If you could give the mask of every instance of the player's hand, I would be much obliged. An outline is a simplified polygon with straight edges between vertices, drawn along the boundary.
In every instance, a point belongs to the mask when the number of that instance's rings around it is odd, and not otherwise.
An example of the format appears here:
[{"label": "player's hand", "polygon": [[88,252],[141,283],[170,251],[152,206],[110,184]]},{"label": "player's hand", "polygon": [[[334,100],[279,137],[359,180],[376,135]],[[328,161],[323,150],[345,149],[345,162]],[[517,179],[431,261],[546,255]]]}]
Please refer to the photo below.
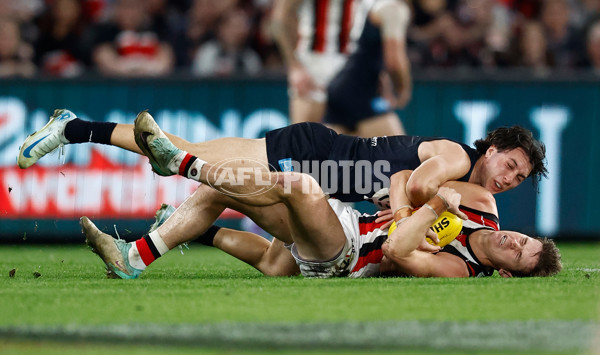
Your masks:
[{"label": "player's hand", "polygon": [[305,97],[309,95],[313,90],[317,89],[317,86],[308,72],[305,67],[299,65],[295,65],[290,68],[288,75],[288,79],[290,87],[293,91],[297,95],[301,97]]},{"label": "player's hand", "polygon": [[[427,242],[425,238],[424,237],[417,248],[417,250],[426,252],[433,253],[438,252],[442,248],[436,245],[433,245]],[[436,238],[437,240],[437,236],[436,234]],[[439,243],[439,238],[438,241]]]},{"label": "player's hand", "polygon": [[377,216],[378,216],[374,223],[376,223],[387,222],[378,228],[383,229],[389,228],[393,221],[393,214],[391,209],[387,209],[385,210],[379,211],[377,212]]},{"label": "player's hand", "polygon": [[440,241],[438,236],[430,227],[427,231],[426,236],[427,237],[431,239],[434,243],[438,244]]},{"label": "player's hand", "polygon": [[460,200],[461,202],[461,197],[460,193],[456,192],[454,189],[446,187],[440,187],[437,194],[446,204],[448,211],[454,214],[463,220],[467,220],[469,218],[463,212],[459,210]]},{"label": "player's hand", "polygon": [[408,104],[410,101],[412,97],[412,91],[409,89],[402,89],[396,99],[396,108],[401,109],[405,108]]}]

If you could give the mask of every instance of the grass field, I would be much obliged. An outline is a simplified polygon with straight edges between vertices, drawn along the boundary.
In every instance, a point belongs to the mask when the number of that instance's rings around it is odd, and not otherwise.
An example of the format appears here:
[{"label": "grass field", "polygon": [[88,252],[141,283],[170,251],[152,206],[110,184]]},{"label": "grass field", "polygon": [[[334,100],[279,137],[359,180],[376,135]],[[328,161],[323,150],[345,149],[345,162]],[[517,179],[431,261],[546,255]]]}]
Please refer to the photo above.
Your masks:
[{"label": "grass field", "polygon": [[304,353],[308,350],[332,353],[409,351],[413,353],[427,353],[445,349],[445,353],[472,351],[488,353],[594,353],[592,342],[600,337],[600,244],[558,243],[563,255],[564,271],[553,278],[503,279],[497,276],[484,279],[346,279],[312,280],[301,278],[266,278],[253,269],[215,249],[194,245],[182,255],[175,250],[151,265],[138,281],[104,279],[102,262],[84,246],[0,246],[0,353],[75,353],[79,354],[114,353],[138,354],[207,352],[212,353],[260,353],[285,350],[289,353]]}]

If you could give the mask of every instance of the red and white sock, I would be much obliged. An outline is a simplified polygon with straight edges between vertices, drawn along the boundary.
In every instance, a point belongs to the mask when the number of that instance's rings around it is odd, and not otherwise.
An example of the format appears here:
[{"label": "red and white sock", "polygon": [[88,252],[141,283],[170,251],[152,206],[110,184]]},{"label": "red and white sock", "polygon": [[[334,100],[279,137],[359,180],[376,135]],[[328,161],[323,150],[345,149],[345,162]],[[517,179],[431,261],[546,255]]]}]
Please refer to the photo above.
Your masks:
[{"label": "red and white sock", "polygon": [[130,265],[136,269],[143,270],[155,260],[169,251],[169,249],[160,236],[156,230],[134,242],[129,250],[128,255]]},{"label": "red and white sock", "polygon": [[173,159],[169,165],[169,169],[174,172],[176,172],[180,175],[193,180],[200,181],[200,171],[202,167],[207,162],[202,160],[197,157],[192,155],[185,151],[182,151]]}]

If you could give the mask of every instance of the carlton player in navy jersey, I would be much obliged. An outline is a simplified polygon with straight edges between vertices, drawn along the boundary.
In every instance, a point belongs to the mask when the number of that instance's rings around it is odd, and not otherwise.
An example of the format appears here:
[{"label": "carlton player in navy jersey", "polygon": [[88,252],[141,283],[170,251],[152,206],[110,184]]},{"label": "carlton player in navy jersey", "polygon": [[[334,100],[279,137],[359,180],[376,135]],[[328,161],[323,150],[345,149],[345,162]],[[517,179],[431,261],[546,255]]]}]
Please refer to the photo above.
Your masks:
[{"label": "carlton player in navy jersey", "polygon": [[[127,244],[99,231],[88,218],[82,217],[81,224],[88,241],[104,261],[110,271],[122,278],[136,278],[147,264],[184,241],[194,239],[209,229],[225,207],[233,208],[245,214],[266,230],[283,242],[291,245],[291,252],[302,274],[309,277],[371,276],[375,271],[361,267],[355,269],[367,245],[375,241],[364,237],[365,230],[361,230],[359,213],[339,200],[328,199],[314,178],[309,175],[295,172],[270,172],[246,168],[243,182],[220,178],[228,173],[237,174],[236,168],[216,166],[175,147],[147,114],[143,113],[136,121],[135,132],[136,143],[152,162],[154,168],[163,171],[178,171],[182,175],[208,185],[223,195],[220,205],[213,200],[196,211],[195,201],[182,205],[176,213],[157,229],[134,243]],[[560,271],[559,253],[550,240],[535,239],[516,232],[490,230],[485,228],[468,232],[462,241],[465,247],[455,246],[455,253],[441,252],[434,254],[417,250],[431,224],[446,210],[467,220],[467,215],[459,209],[461,195],[451,188],[443,187],[415,213],[398,221],[398,225],[382,245],[382,271],[392,271],[415,276],[464,277],[485,272],[473,269],[477,266],[498,269],[501,276],[526,275],[546,276]],[[394,201],[404,204],[396,211],[405,214],[412,204],[404,188],[394,186],[390,192]],[[473,203],[474,210],[482,205],[495,212],[495,204],[490,205],[491,193],[478,186],[471,187],[483,192]],[[399,183],[406,184],[412,176],[409,170],[395,174]],[[383,265],[387,259],[387,269]]]},{"label": "carlton player in navy jersey", "polygon": [[353,50],[344,66],[336,75],[327,88],[328,102],[324,118],[324,122],[339,133],[343,133],[365,137],[405,134],[404,128],[395,110],[407,106],[412,94],[412,79],[410,71],[410,64],[406,51],[406,34],[410,19],[410,8],[404,1],[392,0],[362,0],[359,5],[368,15],[358,18],[353,29],[353,35],[358,37]]},{"label": "carlton player in navy jersey", "polygon": [[[410,200],[419,205],[428,201],[444,181],[457,180],[466,181],[483,187],[494,194],[509,190],[517,186],[529,176],[534,184],[546,174],[544,145],[535,139],[530,131],[518,126],[491,131],[486,137],[475,142],[475,148],[441,137],[399,136],[364,138],[342,135],[318,123],[302,123],[268,132],[265,139],[224,138],[198,143],[192,143],[173,135],[167,134],[168,139],[179,148],[195,156],[204,157],[208,163],[217,165],[226,161],[239,167],[301,172],[311,174],[327,194],[350,203],[367,199],[379,203],[387,197],[386,188],[390,187],[393,175],[400,170],[415,170],[406,186]],[[91,143],[110,144],[141,154],[141,149],[136,145],[132,125],[80,120],[70,110],[55,110],[48,124],[28,137],[21,147],[17,161],[20,168],[27,168],[34,164],[42,157],[62,145],[76,143]],[[149,112],[141,112],[135,122],[160,131]],[[162,169],[151,161],[154,171],[161,175],[180,174],[179,170]],[[391,209],[397,209],[392,200]]]}]

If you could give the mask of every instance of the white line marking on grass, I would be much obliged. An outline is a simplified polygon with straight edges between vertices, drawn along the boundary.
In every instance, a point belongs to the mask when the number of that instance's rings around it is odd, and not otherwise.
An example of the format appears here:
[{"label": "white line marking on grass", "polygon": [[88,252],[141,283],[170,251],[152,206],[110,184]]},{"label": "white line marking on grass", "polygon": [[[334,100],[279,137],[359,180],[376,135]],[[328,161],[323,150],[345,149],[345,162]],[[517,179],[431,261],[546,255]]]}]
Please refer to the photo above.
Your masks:
[{"label": "white line marking on grass", "polygon": [[600,269],[596,268],[577,268],[574,270],[578,271],[591,272],[600,272]]},{"label": "white line marking on grass", "polygon": [[537,351],[551,351],[568,352],[589,350],[595,332],[600,324],[580,321],[514,321],[484,322],[480,321],[460,322],[437,322],[415,321],[326,323],[227,323],[188,325],[146,324],[99,326],[73,325],[44,327],[38,326],[0,327],[0,338],[11,339],[47,340],[70,342],[82,341],[184,345],[246,349],[250,348],[297,349],[424,349],[468,351],[482,350]]}]

